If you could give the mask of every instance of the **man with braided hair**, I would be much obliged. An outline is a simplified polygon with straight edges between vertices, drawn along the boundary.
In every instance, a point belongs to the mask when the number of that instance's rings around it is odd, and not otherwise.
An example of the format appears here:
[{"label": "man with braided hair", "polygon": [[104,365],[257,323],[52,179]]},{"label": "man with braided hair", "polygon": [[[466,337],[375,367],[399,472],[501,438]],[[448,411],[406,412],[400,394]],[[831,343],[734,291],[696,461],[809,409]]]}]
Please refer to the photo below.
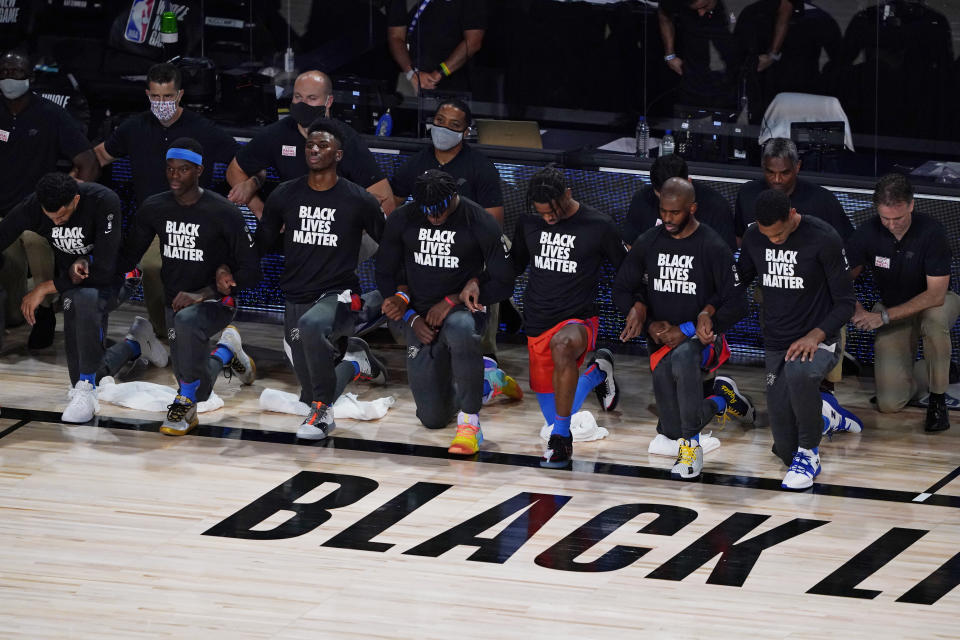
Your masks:
[{"label": "man with braided hair", "polygon": [[536,393],[547,424],[554,425],[540,466],[561,469],[569,464],[572,456],[571,415],[577,411],[590,391],[595,389],[604,411],[615,409],[619,395],[614,378],[613,357],[608,349],[600,349],[581,376],[578,371],[587,353],[595,348],[599,322],[595,303],[602,261],[606,260],[617,269],[626,255],[616,225],[608,215],[574,199],[562,172],[551,165],[535,173],[528,185],[527,200],[534,214],[522,216],[516,227],[512,248],[516,273],[523,273],[529,265],[530,271],[524,299],[524,314],[528,340],[531,389]]},{"label": "man with braided hair", "polygon": [[[479,343],[486,321],[485,306],[506,299],[512,292],[514,276],[497,222],[475,202],[459,195],[453,176],[433,168],[420,175],[414,183],[413,201],[395,210],[388,219],[377,256],[376,277],[380,293],[397,292],[383,301],[382,310],[391,321],[402,324],[406,336],[408,378],[420,422],[430,429],[444,428],[456,414],[458,430],[449,448],[449,453],[465,455],[476,454],[483,439],[478,416],[484,394],[484,364]],[[522,395],[515,383],[505,392],[516,397]]]}]

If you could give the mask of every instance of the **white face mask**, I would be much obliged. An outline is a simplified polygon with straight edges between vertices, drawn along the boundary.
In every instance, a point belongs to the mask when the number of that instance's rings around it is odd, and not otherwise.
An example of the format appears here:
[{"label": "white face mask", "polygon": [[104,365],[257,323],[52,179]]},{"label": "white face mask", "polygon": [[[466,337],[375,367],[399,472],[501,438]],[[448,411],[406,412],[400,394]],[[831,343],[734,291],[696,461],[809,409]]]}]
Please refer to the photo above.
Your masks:
[{"label": "white face mask", "polygon": [[431,137],[434,147],[441,151],[445,151],[451,149],[462,141],[463,137],[463,133],[454,131],[437,125],[432,125],[431,130]]},{"label": "white face mask", "polygon": [[0,81],[0,91],[6,99],[13,100],[17,99],[24,95],[29,89],[30,83],[29,79],[19,79],[5,78]]},{"label": "white face mask", "polygon": [[166,122],[171,120],[176,115],[177,109],[177,101],[165,101],[161,100],[155,101],[151,101],[151,112],[162,122]]}]

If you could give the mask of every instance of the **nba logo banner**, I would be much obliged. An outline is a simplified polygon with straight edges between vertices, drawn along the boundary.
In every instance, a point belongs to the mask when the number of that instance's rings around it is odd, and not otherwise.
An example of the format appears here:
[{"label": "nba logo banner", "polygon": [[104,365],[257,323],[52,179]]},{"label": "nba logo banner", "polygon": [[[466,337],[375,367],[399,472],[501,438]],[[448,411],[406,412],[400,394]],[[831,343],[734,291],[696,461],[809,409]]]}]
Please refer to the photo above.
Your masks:
[{"label": "nba logo banner", "polygon": [[126,40],[136,43],[142,44],[146,41],[149,27],[154,7],[155,0],[134,0],[129,16],[124,36]]}]

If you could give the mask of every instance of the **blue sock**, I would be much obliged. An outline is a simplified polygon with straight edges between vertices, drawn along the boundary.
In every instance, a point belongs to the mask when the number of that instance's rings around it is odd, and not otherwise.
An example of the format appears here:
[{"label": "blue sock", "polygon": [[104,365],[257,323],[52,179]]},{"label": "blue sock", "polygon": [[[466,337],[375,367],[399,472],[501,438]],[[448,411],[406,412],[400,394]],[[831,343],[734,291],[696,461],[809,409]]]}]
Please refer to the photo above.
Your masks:
[{"label": "blue sock", "polygon": [[707,399],[713,402],[716,407],[716,413],[721,414],[725,412],[727,405],[726,399],[716,395],[710,395]]},{"label": "blue sock", "polygon": [[195,402],[196,402],[196,393],[200,383],[199,379],[190,383],[183,381],[180,382],[179,394]]},{"label": "blue sock", "polygon": [[361,371],[359,364],[355,361],[349,361],[351,365],[353,365],[354,372],[354,376],[355,378],[360,375]]},{"label": "blue sock", "polygon": [[210,355],[220,360],[224,366],[229,364],[233,357],[233,353],[230,348],[222,344],[218,344],[215,350]]},{"label": "blue sock", "polygon": [[819,447],[815,447],[810,450],[816,455],[819,455]]},{"label": "blue sock", "polygon": [[141,354],[141,348],[139,342],[128,339],[125,339],[125,341],[130,348],[133,353],[133,358],[138,358]]},{"label": "blue sock", "polygon": [[88,381],[91,385],[96,386],[96,376],[95,372],[90,374],[79,374],[79,381]]},{"label": "blue sock", "polygon": [[556,416],[555,397],[553,393],[536,393],[538,402],[547,424],[551,425],[555,424]]},{"label": "blue sock", "polygon": [[689,439],[691,442],[699,444],[700,437],[700,433],[694,435],[690,438]]},{"label": "blue sock", "polygon": [[572,407],[571,414],[576,413],[581,407],[586,398],[595,387],[605,380],[606,375],[595,363],[584,371],[579,377]]},{"label": "blue sock", "polygon": [[568,437],[570,436],[571,416],[560,417],[562,416],[556,416],[553,429],[552,434]]}]

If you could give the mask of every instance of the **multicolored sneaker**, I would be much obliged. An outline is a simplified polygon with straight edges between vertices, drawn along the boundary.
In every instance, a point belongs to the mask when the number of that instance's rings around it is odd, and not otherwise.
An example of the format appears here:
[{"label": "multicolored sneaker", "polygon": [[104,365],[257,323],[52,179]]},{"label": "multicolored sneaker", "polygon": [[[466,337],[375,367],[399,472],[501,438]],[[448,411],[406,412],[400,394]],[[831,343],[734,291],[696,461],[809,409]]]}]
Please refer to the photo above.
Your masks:
[{"label": "multicolored sneaker", "polygon": [[800,448],[795,454],[792,462],[781,484],[782,488],[790,490],[804,490],[812,487],[814,478],[818,476],[822,470],[819,455],[810,450]]},{"label": "multicolored sneaker", "polygon": [[619,399],[619,389],[616,383],[614,372],[614,363],[612,353],[606,348],[597,350],[591,365],[596,364],[600,370],[606,374],[605,380],[596,386],[594,390],[603,410],[606,411],[613,411],[617,406]]},{"label": "multicolored sneaker", "polygon": [[842,407],[839,402],[833,394],[827,392],[821,391],[822,405],[822,415],[824,423],[823,434],[830,438],[834,433],[843,432],[860,433],[863,429],[863,423],[858,417],[848,410]]},{"label": "multicolored sneaker", "polygon": [[458,424],[456,433],[448,449],[448,453],[459,455],[472,455],[478,452],[479,446],[483,441],[483,435],[479,426],[475,426],[468,424]]},{"label": "multicolored sneaker", "polygon": [[322,440],[326,438],[335,427],[332,407],[323,403],[318,401],[311,402],[311,413],[304,420],[297,431],[297,437],[302,439],[313,440]]},{"label": "multicolored sneaker", "polygon": [[572,458],[573,440],[572,436],[561,436],[556,434],[552,434],[549,439],[547,448],[540,462],[540,466],[546,468],[566,468],[570,463]]},{"label": "multicolored sneaker", "polygon": [[350,337],[347,341],[347,345],[343,360],[355,362],[360,370],[355,379],[381,385],[386,383],[386,366],[379,359],[375,357],[366,341],[357,337]]},{"label": "multicolored sneaker", "polygon": [[256,378],[256,368],[254,360],[243,350],[241,338],[239,333],[235,326],[229,324],[222,332],[218,342],[228,348],[233,353],[233,357],[225,368],[225,372],[229,372],[227,377],[237,376],[243,385],[251,385]]},{"label": "multicolored sneaker", "polygon": [[756,410],[750,398],[744,394],[741,394],[734,380],[724,376],[717,376],[714,383],[714,394],[723,398],[726,402],[727,406],[723,415],[737,418],[751,425],[754,421],[756,416]]},{"label": "multicolored sneaker", "polygon": [[699,442],[682,438],[678,440],[679,448],[675,464],[671,470],[671,477],[683,480],[694,480],[700,476],[703,468],[703,450],[700,445]]},{"label": "multicolored sneaker", "polygon": [[168,412],[165,420],[159,429],[161,433],[172,436],[182,436],[187,434],[197,426],[199,422],[197,415],[197,407],[195,402],[184,396],[178,394],[172,404],[168,405]]},{"label": "multicolored sneaker", "polygon": [[483,405],[489,404],[498,396],[503,395],[511,399],[520,400],[523,396],[523,392],[517,381],[499,368],[497,362],[491,358],[485,356],[483,359],[484,365],[484,378],[490,390],[483,396]]}]

